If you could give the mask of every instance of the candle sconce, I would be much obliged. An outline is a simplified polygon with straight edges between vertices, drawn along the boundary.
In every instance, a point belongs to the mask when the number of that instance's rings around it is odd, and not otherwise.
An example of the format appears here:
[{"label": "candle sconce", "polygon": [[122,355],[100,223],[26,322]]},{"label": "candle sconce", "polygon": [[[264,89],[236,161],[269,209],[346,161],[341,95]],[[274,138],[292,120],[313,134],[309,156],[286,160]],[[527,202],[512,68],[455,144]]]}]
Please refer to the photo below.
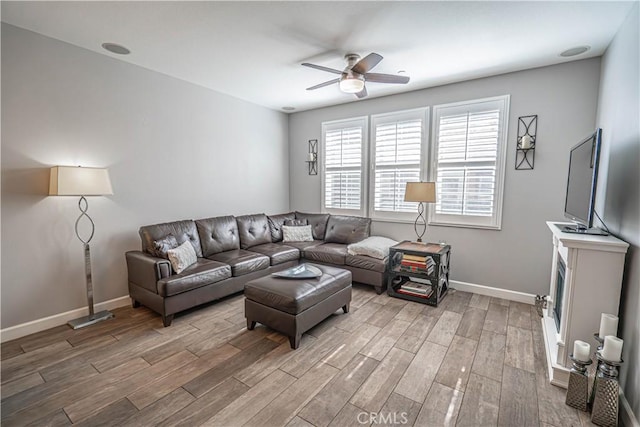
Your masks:
[{"label": "candle sconce", "polygon": [[537,137],[537,115],[532,115],[528,116],[522,116],[518,118],[518,132],[516,152],[515,165],[515,170],[530,170],[534,169],[536,143]]},{"label": "candle sconce", "polygon": [[308,165],[308,175],[318,175],[317,163],[318,164],[318,140],[308,140],[308,153],[306,162]]}]

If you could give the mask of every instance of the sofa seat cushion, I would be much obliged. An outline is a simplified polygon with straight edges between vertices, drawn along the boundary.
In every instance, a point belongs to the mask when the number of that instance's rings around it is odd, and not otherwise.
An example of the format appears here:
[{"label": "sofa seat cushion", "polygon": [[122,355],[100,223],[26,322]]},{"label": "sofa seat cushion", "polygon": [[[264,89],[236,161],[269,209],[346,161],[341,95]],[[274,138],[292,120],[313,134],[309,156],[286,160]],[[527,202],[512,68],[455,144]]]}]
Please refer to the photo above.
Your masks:
[{"label": "sofa seat cushion", "polygon": [[229,265],[211,260],[202,258],[198,258],[196,262],[185,269],[179,274],[174,274],[168,277],[161,279],[157,282],[157,290],[159,295],[163,297],[168,297],[174,295],[207,285],[215,283],[231,277],[232,271]]},{"label": "sofa seat cushion", "polygon": [[338,265],[344,265],[347,253],[347,245],[334,243],[325,243],[317,246],[306,248],[303,252],[303,257],[308,260]]},{"label": "sofa seat cushion", "polygon": [[227,264],[231,267],[232,276],[235,277],[244,275],[250,273],[268,268],[270,265],[270,261],[269,257],[258,253],[240,249],[227,251],[212,255],[208,258],[210,259]]},{"label": "sofa seat cushion", "polygon": [[387,259],[379,259],[367,256],[361,255],[353,255],[347,254],[345,262],[346,265],[363,269],[368,270],[384,273],[387,263]]},{"label": "sofa seat cushion", "polygon": [[313,240],[315,241],[303,242],[286,242],[288,243],[281,242],[277,244],[282,245],[284,245],[292,247],[294,247],[300,250],[301,254],[307,249],[321,245],[324,243],[322,240]]},{"label": "sofa seat cushion", "polygon": [[284,263],[285,262],[297,260],[300,258],[300,250],[297,248],[283,244],[267,243],[250,248],[252,252],[256,252],[268,256],[270,259],[271,266]]},{"label": "sofa seat cushion", "polygon": [[351,273],[346,270],[329,266],[312,264],[323,272],[322,276],[316,278],[295,280],[271,276],[267,276],[253,280],[245,284],[244,295],[248,299],[278,310],[295,315],[323,301],[337,292],[351,285]]}]

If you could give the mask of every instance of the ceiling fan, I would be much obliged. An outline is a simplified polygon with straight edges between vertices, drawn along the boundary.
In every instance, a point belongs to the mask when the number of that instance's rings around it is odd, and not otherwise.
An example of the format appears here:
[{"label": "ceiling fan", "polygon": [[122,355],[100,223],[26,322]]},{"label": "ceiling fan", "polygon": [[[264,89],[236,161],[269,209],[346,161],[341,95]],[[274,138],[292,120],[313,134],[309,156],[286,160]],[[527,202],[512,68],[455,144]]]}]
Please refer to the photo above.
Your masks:
[{"label": "ceiling fan", "polygon": [[409,82],[410,78],[406,76],[368,72],[375,67],[384,57],[376,53],[372,53],[361,59],[359,55],[350,53],[345,55],[347,65],[343,71],[318,65],[307,63],[302,63],[301,65],[319,70],[341,75],[339,78],[333,79],[308,88],[306,90],[312,90],[331,85],[335,83],[339,83],[340,90],[347,93],[353,93],[359,98],[363,98],[367,96],[367,91],[365,86],[365,82],[369,82],[399,84],[405,84]]}]

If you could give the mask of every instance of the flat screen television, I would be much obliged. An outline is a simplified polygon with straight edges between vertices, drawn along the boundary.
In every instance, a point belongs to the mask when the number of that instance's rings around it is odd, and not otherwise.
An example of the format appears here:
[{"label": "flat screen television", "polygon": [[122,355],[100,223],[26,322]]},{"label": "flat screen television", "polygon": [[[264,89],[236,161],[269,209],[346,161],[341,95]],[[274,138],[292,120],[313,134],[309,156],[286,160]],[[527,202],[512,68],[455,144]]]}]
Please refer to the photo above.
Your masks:
[{"label": "flat screen television", "polygon": [[569,166],[564,215],[577,224],[564,227],[562,231],[575,233],[607,235],[604,231],[593,227],[595,203],[601,142],[602,129],[597,129],[594,133],[571,148]]}]

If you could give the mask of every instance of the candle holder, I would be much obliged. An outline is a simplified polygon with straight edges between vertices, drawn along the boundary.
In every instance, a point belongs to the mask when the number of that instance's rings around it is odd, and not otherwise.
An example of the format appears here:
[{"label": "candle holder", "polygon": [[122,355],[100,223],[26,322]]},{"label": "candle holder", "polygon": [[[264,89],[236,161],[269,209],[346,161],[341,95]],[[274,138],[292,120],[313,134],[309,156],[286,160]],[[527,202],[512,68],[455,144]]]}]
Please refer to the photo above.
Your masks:
[{"label": "candle holder", "polygon": [[599,333],[597,332],[593,334],[593,335],[598,344],[594,353],[594,357],[597,359],[596,366],[594,376],[593,384],[588,404],[589,408],[593,408],[593,404],[595,397],[596,386],[598,378],[597,379],[597,374],[599,370],[601,363],[599,357],[598,359],[598,354],[602,351],[604,343],[604,339],[599,337]]},{"label": "candle holder", "polygon": [[581,361],[574,358],[572,354],[568,357],[572,360],[573,365],[570,371],[569,379],[565,402],[568,405],[582,411],[588,411],[589,407],[589,384],[587,370],[587,366],[592,365],[592,360],[585,361]]},{"label": "candle holder", "polygon": [[596,354],[599,364],[598,370],[594,384],[594,399],[592,409],[591,420],[593,423],[603,427],[616,427],[618,423],[619,395],[618,368],[623,362],[622,360],[618,361],[610,361],[603,358],[599,350]]}]

